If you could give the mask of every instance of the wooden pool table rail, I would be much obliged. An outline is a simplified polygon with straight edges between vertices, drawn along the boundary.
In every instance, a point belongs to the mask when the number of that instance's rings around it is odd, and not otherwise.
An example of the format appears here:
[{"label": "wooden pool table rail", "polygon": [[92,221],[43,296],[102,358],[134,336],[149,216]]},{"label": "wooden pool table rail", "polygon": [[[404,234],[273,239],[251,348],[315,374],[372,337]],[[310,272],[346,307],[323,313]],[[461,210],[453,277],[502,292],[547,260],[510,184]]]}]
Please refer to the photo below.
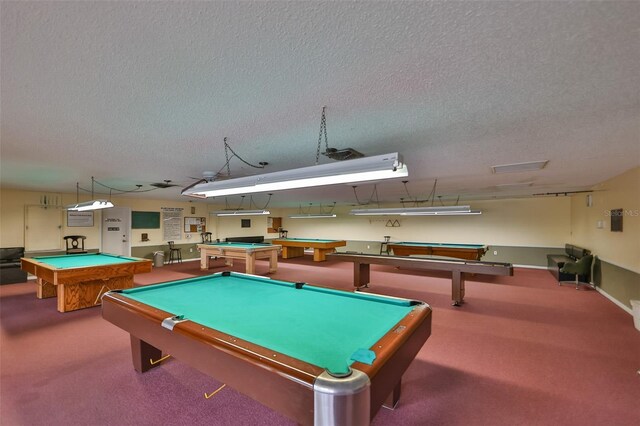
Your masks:
[{"label": "wooden pool table rail", "polygon": [[465,274],[481,274],[497,276],[513,276],[513,264],[506,263],[453,260],[445,260],[398,256],[376,255],[349,253],[334,253],[329,255],[332,258],[343,261],[354,262],[354,288],[359,289],[368,287],[370,280],[370,264],[376,264],[413,269],[439,271],[447,271],[452,273],[452,306],[458,306],[464,302],[465,288]]},{"label": "wooden pool table rail", "polygon": [[488,247],[480,245],[476,247],[470,246],[457,246],[454,244],[449,245],[443,244],[436,244],[432,245],[416,243],[416,246],[409,243],[387,243],[387,249],[393,251],[394,255],[399,256],[422,255],[442,256],[470,260],[480,260],[486,252]]}]

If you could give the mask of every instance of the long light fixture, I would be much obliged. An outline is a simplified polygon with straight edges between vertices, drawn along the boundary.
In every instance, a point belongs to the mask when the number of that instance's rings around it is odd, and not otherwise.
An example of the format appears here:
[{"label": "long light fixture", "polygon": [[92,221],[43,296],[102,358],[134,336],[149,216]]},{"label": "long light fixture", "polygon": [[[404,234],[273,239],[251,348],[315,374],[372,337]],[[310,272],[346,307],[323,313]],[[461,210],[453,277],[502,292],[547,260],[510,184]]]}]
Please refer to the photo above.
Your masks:
[{"label": "long light fixture", "polygon": [[219,181],[207,182],[197,184],[182,191],[183,195],[200,198],[273,191],[348,183],[353,183],[403,177],[408,176],[408,170],[401,157],[398,153],[391,153],[381,155],[295,169]]},{"label": "long light fixture", "polygon": [[96,210],[115,207],[112,202],[105,200],[93,200],[85,202],[73,204],[66,206],[66,209],[70,211],[87,211]]},{"label": "long light fixture", "polygon": [[480,215],[482,212],[478,210],[473,210],[467,205],[465,206],[447,206],[425,207],[399,208],[387,208],[365,209],[354,209],[350,211],[350,215],[368,216],[389,215],[412,216],[440,216],[463,215]]},{"label": "long light fixture", "polygon": [[236,211],[230,210],[225,210],[221,211],[213,211],[209,213],[217,216],[247,216],[264,215],[268,215],[272,213],[268,210],[234,210]]},{"label": "long light fixture", "polygon": [[294,219],[309,219],[330,218],[334,218],[338,216],[333,213],[336,203],[335,201],[328,212],[323,211],[322,204],[319,205],[319,209],[318,213],[311,213],[312,206],[311,202],[308,209],[305,213],[300,205],[297,213],[288,216],[289,218]]},{"label": "long light fixture", "polygon": [[305,214],[301,213],[299,214],[289,215],[288,217],[292,219],[307,219],[326,218],[333,218],[337,217],[337,215],[332,213],[311,213]]},{"label": "long light fixture", "polygon": [[[110,208],[114,207],[114,204],[110,201],[101,199],[93,200],[85,202],[79,203],[79,182],[76,185],[76,197],[77,199],[75,204],[71,204],[66,206],[66,210],[71,211],[89,211]],[[94,177],[92,175],[91,199],[94,195]]]}]

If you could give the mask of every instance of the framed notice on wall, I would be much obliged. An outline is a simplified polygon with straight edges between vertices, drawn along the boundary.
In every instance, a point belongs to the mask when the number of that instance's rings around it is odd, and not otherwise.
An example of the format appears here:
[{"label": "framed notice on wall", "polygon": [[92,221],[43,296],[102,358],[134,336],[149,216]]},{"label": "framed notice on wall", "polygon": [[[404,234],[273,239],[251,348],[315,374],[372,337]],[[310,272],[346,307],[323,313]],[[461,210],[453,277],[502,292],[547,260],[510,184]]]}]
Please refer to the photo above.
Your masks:
[{"label": "framed notice on wall", "polygon": [[612,232],[622,232],[623,230],[623,209],[614,209],[610,211],[611,221],[610,228]]},{"label": "framed notice on wall", "polygon": [[206,232],[206,217],[184,217],[184,233],[199,233]]},{"label": "framed notice on wall", "polygon": [[94,227],[94,211],[67,211],[67,227]]}]

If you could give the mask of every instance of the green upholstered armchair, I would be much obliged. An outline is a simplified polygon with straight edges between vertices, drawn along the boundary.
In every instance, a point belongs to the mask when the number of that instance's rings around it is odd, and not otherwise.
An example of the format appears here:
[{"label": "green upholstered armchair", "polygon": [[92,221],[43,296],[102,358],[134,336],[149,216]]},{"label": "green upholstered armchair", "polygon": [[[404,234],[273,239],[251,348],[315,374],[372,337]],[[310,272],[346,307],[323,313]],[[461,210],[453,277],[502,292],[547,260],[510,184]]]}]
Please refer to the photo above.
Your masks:
[{"label": "green upholstered armchair", "polygon": [[[592,266],[596,256],[590,255],[586,255],[582,257],[582,258],[575,262],[566,262],[559,272],[575,275],[575,281],[576,289],[579,289],[579,285],[593,286],[588,282],[591,276]],[[579,277],[583,277],[586,282],[581,282]],[[564,284],[560,280],[559,285]]]}]

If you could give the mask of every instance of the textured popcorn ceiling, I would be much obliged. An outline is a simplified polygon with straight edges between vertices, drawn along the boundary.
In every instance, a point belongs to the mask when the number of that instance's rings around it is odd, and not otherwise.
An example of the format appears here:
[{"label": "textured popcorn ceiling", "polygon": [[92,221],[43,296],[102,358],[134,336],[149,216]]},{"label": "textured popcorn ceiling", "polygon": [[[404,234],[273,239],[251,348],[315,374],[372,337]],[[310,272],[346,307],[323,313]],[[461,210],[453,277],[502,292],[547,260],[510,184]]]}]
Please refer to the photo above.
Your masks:
[{"label": "textured popcorn ceiling", "polygon": [[[74,193],[76,182],[90,188],[91,178],[118,188],[129,189],[168,179],[185,187],[206,171],[226,171],[223,140],[226,136],[233,150],[249,163],[269,162],[265,172],[314,165],[322,107],[326,105],[329,146],[339,148],[351,147],[369,156],[399,151],[410,168],[408,188],[413,197],[426,198],[437,179],[437,194],[446,200],[517,196],[585,189],[640,164],[640,2],[279,2],[275,1],[187,2],[1,2],[1,178],[3,187]],[[276,193],[270,206],[337,202],[341,204],[356,202],[350,185]],[[543,171],[497,175],[490,173],[493,165],[549,159]],[[407,196],[401,181],[378,184],[380,200],[396,202]],[[232,177],[259,173],[236,158],[230,164]],[[178,187],[144,193],[147,197],[182,199]],[[364,183],[357,188],[361,199],[368,199],[374,186]],[[321,155],[320,164],[333,161]],[[533,183],[522,187],[504,184]]]}]

